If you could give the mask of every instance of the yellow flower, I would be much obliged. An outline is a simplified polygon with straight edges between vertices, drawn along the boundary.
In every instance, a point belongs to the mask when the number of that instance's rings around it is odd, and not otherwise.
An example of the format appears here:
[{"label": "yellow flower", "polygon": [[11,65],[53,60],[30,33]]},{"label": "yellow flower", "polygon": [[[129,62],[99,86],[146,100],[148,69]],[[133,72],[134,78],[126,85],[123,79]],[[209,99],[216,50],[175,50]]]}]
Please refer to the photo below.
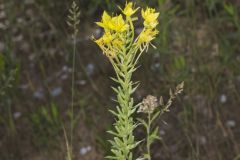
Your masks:
[{"label": "yellow flower", "polygon": [[102,37],[96,40],[93,41],[98,44],[100,47],[100,48],[111,45],[112,40],[114,39],[110,32],[106,32]]},{"label": "yellow flower", "polygon": [[118,39],[114,39],[112,43],[115,48],[117,48],[121,49],[123,45],[123,42],[122,41]]},{"label": "yellow flower", "polygon": [[122,10],[123,14],[124,14],[128,17],[132,16],[139,8],[138,8],[134,10],[133,7],[133,3],[132,2],[128,3],[126,2],[124,10],[123,10],[120,8]]},{"label": "yellow flower", "polygon": [[109,23],[108,24],[110,29],[115,31],[118,32],[123,32],[127,30],[128,29],[128,25],[124,20],[122,16],[123,15],[121,15],[113,17]]},{"label": "yellow flower", "polygon": [[113,39],[113,35],[109,32],[106,32],[102,37],[103,42],[105,45],[109,45]]},{"label": "yellow flower", "polygon": [[105,31],[112,30],[116,31],[117,32],[123,32],[127,30],[128,26],[128,24],[126,24],[122,16],[122,15],[117,16],[113,17],[111,17],[105,10],[104,13],[103,13],[101,22],[96,22],[97,25],[105,29]]},{"label": "yellow flower", "polygon": [[[140,11],[142,12],[142,16],[144,20],[144,28],[143,30],[135,41],[134,40],[134,39],[135,38],[130,36],[133,35],[132,26],[130,29],[131,22],[135,18],[131,18],[131,16],[139,9],[137,8],[135,9],[132,2],[130,2],[125,4],[125,8],[123,9],[120,8],[123,14],[118,15],[114,16],[110,16],[105,10],[103,14],[100,22],[96,22],[96,24],[104,29],[104,33],[102,37],[98,39],[97,40],[93,38],[94,42],[98,44],[98,45],[106,56],[110,58],[113,58],[117,56],[122,53],[122,51],[128,47],[124,45],[129,43],[130,44],[138,48],[138,46],[141,51],[148,49],[149,45],[152,45],[151,42],[154,38],[155,39],[158,32],[156,29],[158,22],[157,18],[158,20],[159,13],[156,12],[155,9],[150,8],[146,8],[148,9]],[[125,17],[122,17],[124,13]],[[133,40],[134,44],[131,44]]]},{"label": "yellow flower", "polygon": [[152,28],[152,29],[156,27],[158,23],[157,19],[159,15],[159,13],[154,11],[156,10],[155,9],[149,8],[148,8],[144,11],[143,9],[142,12],[142,16],[144,20],[144,26],[148,28]]},{"label": "yellow flower", "polygon": [[96,40],[93,41],[99,45],[97,46],[101,46],[100,47],[104,45],[102,37]]},{"label": "yellow flower", "polygon": [[109,29],[109,23],[111,20],[112,19],[110,15],[105,11],[103,12],[105,13],[103,13],[101,22],[96,22],[97,25],[105,29],[105,30]]},{"label": "yellow flower", "polygon": [[137,42],[139,45],[146,44],[150,43],[155,37],[156,39],[156,34],[157,36],[158,32],[157,30],[147,29],[143,31],[142,30],[141,34],[140,34]]}]

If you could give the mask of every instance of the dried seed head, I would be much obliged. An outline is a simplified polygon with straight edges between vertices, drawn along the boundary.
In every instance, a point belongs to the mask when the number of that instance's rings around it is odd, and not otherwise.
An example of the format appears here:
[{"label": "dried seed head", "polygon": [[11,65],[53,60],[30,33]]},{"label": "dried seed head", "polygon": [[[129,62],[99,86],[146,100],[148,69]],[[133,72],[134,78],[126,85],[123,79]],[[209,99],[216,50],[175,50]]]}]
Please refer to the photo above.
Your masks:
[{"label": "dried seed head", "polygon": [[180,94],[183,90],[184,86],[184,82],[180,83],[176,88],[176,91],[174,91],[178,94]]},{"label": "dried seed head", "polygon": [[157,106],[159,105],[158,102],[157,98],[151,95],[149,95],[145,98],[144,98],[139,108],[138,112],[148,113],[152,113]]},{"label": "dried seed head", "polygon": [[[165,105],[164,109],[166,110],[164,111],[169,111],[169,107],[172,105],[173,101],[177,96],[179,94],[183,92],[184,84],[184,82],[183,82],[179,84],[178,84],[174,92],[173,92],[171,88],[169,91],[169,95],[170,97]],[[163,99],[161,104],[161,96],[160,98],[160,105],[163,104]]]},{"label": "dried seed head", "polygon": [[164,106],[164,101],[162,96],[160,96],[159,102],[160,106]]}]

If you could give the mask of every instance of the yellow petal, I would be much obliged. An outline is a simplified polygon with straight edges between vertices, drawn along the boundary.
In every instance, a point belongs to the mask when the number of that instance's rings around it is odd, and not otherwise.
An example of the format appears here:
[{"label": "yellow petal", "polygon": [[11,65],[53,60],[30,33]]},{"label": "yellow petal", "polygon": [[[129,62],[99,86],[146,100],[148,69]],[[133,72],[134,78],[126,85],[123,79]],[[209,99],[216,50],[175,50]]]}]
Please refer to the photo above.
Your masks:
[{"label": "yellow petal", "polygon": [[155,12],[155,9],[149,8],[145,9],[147,10],[142,10],[142,16],[144,20],[144,26],[149,28],[153,28],[152,29],[156,27],[158,23],[157,19],[159,15],[159,13]]},{"label": "yellow petal", "polygon": [[133,3],[131,2],[127,3],[126,2],[124,10],[122,10],[123,14],[124,14],[128,17],[132,16],[139,8],[135,9],[133,7]]}]

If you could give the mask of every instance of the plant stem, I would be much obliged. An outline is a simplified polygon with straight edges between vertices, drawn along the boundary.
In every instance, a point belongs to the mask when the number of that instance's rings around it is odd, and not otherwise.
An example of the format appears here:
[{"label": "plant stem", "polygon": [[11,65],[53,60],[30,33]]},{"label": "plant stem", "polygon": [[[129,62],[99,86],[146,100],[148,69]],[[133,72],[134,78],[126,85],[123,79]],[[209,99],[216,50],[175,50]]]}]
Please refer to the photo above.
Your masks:
[{"label": "plant stem", "polygon": [[16,129],[12,114],[12,108],[10,103],[8,103],[9,107],[8,107],[9,121],[10,131],[12,135],[12,132],[15,136],[16,130]]},{"label": "plant stem", "polygon": [[132,100],[131,95],[133,92],[133,84],[131,80],[133,71],[135,71],[131,68],[133,68],[132,64],[127,61],[129,54],[125,49],[121,54],[121,58],[117,56],[114,60],[112,59],[110,60],[115,70],[119,87],[115,88],[115,90],[117,93],[118,108],[115,114],[117,118],[116,119],[115,128],[116,132],[113,143],[114,143],[114,147],[112,149],[116,150],[120,155],[115,154],[114,152],[115,156],[119,159],[116,160],[132,160],[132,154],[131,150],[136,147],[134,147],[136,143],[134,139],[133,132],[133,131],[135,127],[133,120],[132,115],[135,111],[135,107],[133,105],[133,98]]},{"label": "plant stem", "polygon": [[148,112],[148,125],[146,129],[147,129],[147,150],[148,160],[151,160],[150,146],[151,146],[150,138],[151,126],[151,114],[152,113]]},{"label": "plant stem", "polygon": [[[73,130],[74,126],[72,125],[74,125],[73,120],[74,122],[74,100],[75,92],[74,88],[75,84],[75,67],[76,51],[76,34],[74,33],[73,36],[73,52],[72,67],[72,80],[71,95],[71,128],[70,143],[70,147],[72,150],[73,140]],[[75,32],[76,28],[75,24],[74,27],[74,32]]]}]

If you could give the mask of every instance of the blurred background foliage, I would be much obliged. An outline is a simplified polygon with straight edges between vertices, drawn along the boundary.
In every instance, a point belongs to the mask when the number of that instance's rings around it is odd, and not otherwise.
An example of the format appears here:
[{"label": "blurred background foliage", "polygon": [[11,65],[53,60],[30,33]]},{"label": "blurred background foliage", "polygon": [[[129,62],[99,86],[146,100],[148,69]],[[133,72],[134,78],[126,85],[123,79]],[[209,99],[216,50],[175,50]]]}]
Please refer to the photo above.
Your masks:
[{"label": "blurred background foliage", "polygon": [[[157,96],[168,95],[168,90],[180,82],[185,80],[185,88],[184,95],[177,100],[172,107],[171,112],[158,121],[162,140],[153,145],[153,159],[172,160],[240,160],[240,154],[240,66],[240,0],[135,0],[136,5],[144,8],[148,6],[156,8],[161,14],[159,20],[159,34],[154,43],[157,49],[145,54],[141,60],[141,66],[134,76],[134,80],[140,80],[141,84],[134,97],[137,102],[149,94]],[[69,134],[70,127],[71,79],[72,70],[71,66],[72,52],[71,29],[67,26],[66,21],[71,1],[67,0],[0,0],[0,160],[31,160],[56,159],[63,160],[66,156],[66,141],[64,137],[63,126]],[[76,78],[76,96],[74,100],[74,151],[75,159],[84,160],[101,160],[109,149],[109,145],[106,141],[109,135],[104,131],[109,129],[114,121],[108,112],[109,108],[114,107],[114,94],[109,85],[115,85],[108,77],[115,75],[106,58],[91,40],[91,34],[97,37],[102,34],[102,30],[97,27],[94,22],[99,21],[103,10],[119,13],[118,5],[123,7],[126,1],[114,0],[76,0],[81,12],[79,30],[77,41]],[[136,24],[136,32],[142,31],[141,18]],[[140,128],[135,134],[139,139],[144,136]],[[137,153],[141,151],[143,147],[139,146]]]}]

